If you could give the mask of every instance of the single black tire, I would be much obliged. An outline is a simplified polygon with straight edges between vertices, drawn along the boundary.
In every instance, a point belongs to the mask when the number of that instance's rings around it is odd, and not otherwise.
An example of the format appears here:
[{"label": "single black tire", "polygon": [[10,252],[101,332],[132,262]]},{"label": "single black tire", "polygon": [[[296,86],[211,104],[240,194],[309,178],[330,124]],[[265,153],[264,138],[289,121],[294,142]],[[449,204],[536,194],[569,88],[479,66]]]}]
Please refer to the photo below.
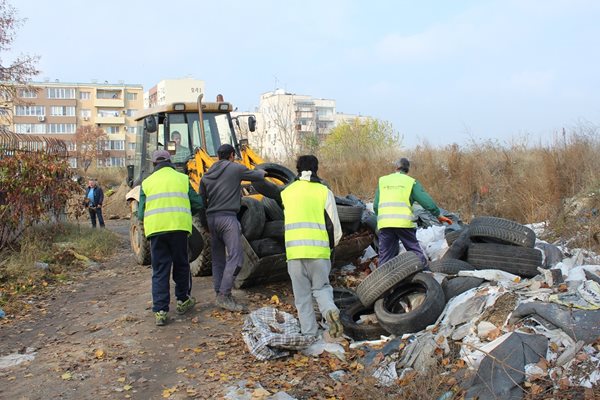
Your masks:
[{"label": "single black tire", "polygon": [[268,220],[273,221],[278,221],[284,219],[284,214],[283,210],[276,200],[265,196],[262,200],[263,208],[264,206],[266,216]]},{"label": "single black tire", "polygon": [[378,339],[383,335],[388,335],[387,331],[378,323],[372,324],[359,324],[356,322],[360,319],[361,315],[372,314],[374,313],[373,307],[364,307],[361,302],[358,301],[346,308],[340,310],[340,318],[341,322],[344,327],[344,334],[357,341]]},{"label": "single black tire", "polygon": [[150,242],[145,236],[143,224],[144,223],[137,218],[137,201],[133,200],[136,204],[131,204],[132,210],[130,218],[130,227],[129,231],[130,239],[130,244],[136,260],[137,264],[142,265],[150,265],[151,261]]},{"label": "single black tire", "polygon": [[343,223],[348,223],[353,224],[358,223],[360,226],[362,215],[363,209],[359,207],[353,206],[340,205],[336,205],[339,219]]},{"label": "single black tire", "polygon": [[333,289],[333,297],[335,305],[341,310],[346,308],[354,304],[359,301],[356,293],[352,290],[347,288],[339,287],[341,288],[335,287]]},{"label": "single black tire", "polygon": [[468,248],[471,243],[471,240],[469,228],[462,229],[459,235],[452,243],[442,257],[442,259],[450,259],[465,260]]},{"label": "single black tire", "polygon": [[356,288],[356,292],[361,302],[365,307],[369,307],[377,300],[382,297],[397,286],[400,282],[423,269],[422,263],[415,253],[411,252],[405,252],[389,260],[370,273]]},{"label": "single black tire", "polygon": [[[192,223],[192,232],[188,239],[188,259],[190,263],[197,259],[200,255],[204,247],[204,241],[200,232],[201,226],[198,217],[194,216]],[[194,219],[196,219],[196,223],[194,223]]]},{"label": "single black tire", "polygon": [[436,272],[455,275],[459,273],[458,272],[466,270],[476,270],[473,266],[466,262],[461,260],[449,258],[447,259],[441,259],[433,261],[429,263],[429,267],[432,272]]},{"label": "single black tire", "polygon": [[262,181],[258,181],[252,182],[251,186],[253,187],[256,192],[261,194],[267,198],[274,200],[281,208],[282,201],[281,198],[281,192],[285,186],[281,186],[266,180]]},{"label": "single black tire", "polygon": [[[442,312],[446,303],[443,290],[440,285],[432,275],[427,273],[419,273],[404,281],[390,294],[384,298],[376,301],[374,309],[381,326],[388,332],[399,336],[408,333],[419,332],[435,322]],[[406,296],[415,292],[424,293],[425,298],[421,304],[406,313],[401,303]]]},{"label": "single black tire", "polygon": [[240,211],[238,214],[242,228],[242,232],[248,241],[259,239],[261,236],[266,219],[264,207],[261,202],[251,197],[243,197],[241,200],[241,206]]},{"label": "single black tire", "polygon": [[344,197],[334,196],[336,205],[354,206],[355,205],[355,201],[352,200]]},{"label": "single black tire", "polygon": [[270,238],[280,241],[278,242],[283,242],[285,231],[284,224],[284,220],[278,220],[274,221],[269,221],[265,222],[264,227],[261,238]]},{"label": "single black tire", "polygon": [[294,181],[296,178],[296,174],[286,167],[275,163],[261,163],[263,164],[256,165],[255,169],[265,170],[267,172],[266,177],[275,179],[279,181],[284,185]]},{"label": "single black tire", "polygon": [[513,221],[501,218],[484,216],[473,219],[469,227],[470,235],[472,239],[480,240],[489,243],[507,244],[530,248],[534,248],[536,236],[533,230],[523,225]]},{"label": "single black tire", "polygon": [[477,269],[497,269],[528,278],[535,276],[539,274],[537,268],[542,266],[542,254],[538,249],[532,248],[490,243],[472,243],[469,247],[468,252],[467,261]]},{"label": "single black tire", "polygon": [[445,238],[447,243],[449,246],[453,244],[454,242],[460,235],[463,231],[462,228],[461,230],[457,230],[451,231],[445,234]]},{"label": "single black tire", "polygon": [[486,281],[482,278],[458,276],[450,279],[443,280],[442,286],[443,292],[447,303],[451,299],[473,288],[478,287]]},{"label": "single black tire", "polygon": [[260,258],[273,255],[285,253],[285,247],[281,242],[271,238],[264,238],[255,240],[249,242],[252,248],[256,254]]},{"label": "single black tire", "polygon": [[191,241],[195,237],[195,233],[199,234],[202,243],[202,247],[198,257],[193,260],[190,258],[190,267],[192,276],[208,276],[212,275],[212,257],[210,233],[201,223],[201,218],[198,216],[194,216],[192,220],[193,230],[192,236],[187,240]]}]

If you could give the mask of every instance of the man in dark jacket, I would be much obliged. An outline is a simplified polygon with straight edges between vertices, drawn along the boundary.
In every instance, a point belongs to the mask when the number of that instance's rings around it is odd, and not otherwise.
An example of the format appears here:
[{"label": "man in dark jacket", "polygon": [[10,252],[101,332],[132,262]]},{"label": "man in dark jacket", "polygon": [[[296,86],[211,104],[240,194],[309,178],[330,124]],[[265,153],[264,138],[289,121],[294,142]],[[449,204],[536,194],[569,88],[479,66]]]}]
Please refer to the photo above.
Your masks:
[{"label": "man in dark jacket", "polygon": [[188,237],[192,231],[192,214],[198,213],[202,208],[201,199],[190,184],[188,176],[175,170],[174,166],[171,162],[170,153],[165,150],[156,150],[151,157],[154,167],[153,173],[143,181],[140,190],[138,213],[138,218],[144,222],[144,233],[149,240],[151,248],[153,313],[155,313],[156,325],[161,326],[167,324],[170,299],[170,289],[169,284],[172,266],[175,285],[175,293],[177,300],[177,314],[183,314],[193,308],[196,302],[195,298],[191,296],[192,280],[188,258]]},{"label": "man in dark jacket", "polygon": [[92,227],[96,229],[96,217],[98,220],[99,224],[102,229],[105,225],[102,213],[102,208],[104,197],[103,190],[97,185],[97,181],[94,179],[90,179],[88,182],[88,186],[86,192],[84,200],[84,204],[88,209],[90,217]]},{"label": "man in dark jacket", "polygon": [[379,183],[375,193],[374,210],[377,217],[377,225],[379,232],[379,266],[399,254],[399,240],[407,251],[413,251],[426,267],[428,260],[420,246],[416,236],[416,230],[412,205],[415,201],[432,214],[441,222],[452,223],[450,219],[440,215],[440,210],[431,197],[417,180],[407,175],[410,167],[409,159],[402,158],[395,163],[396,172],[379,178]]},{"label": "man in dark jacket", "polygon": [[217,306],[230,311],[244,311],[244,306],[235,301],[231,294],[234,281],[242,266],[244,257],[241,239],[241,226],[237,218],[241,205],[241,181],[258,181],[263,180],[266,172],[262,170],[251,170],[240,164],[234,162],[235,156],[234,148],[228,144],[222,144],[217,151],[219,159],[202,177],[200,185],[200,194],[203,198],[206,209],[207,222],[211,237],[212,268],[214,289],[217,295],[216,300]]}]

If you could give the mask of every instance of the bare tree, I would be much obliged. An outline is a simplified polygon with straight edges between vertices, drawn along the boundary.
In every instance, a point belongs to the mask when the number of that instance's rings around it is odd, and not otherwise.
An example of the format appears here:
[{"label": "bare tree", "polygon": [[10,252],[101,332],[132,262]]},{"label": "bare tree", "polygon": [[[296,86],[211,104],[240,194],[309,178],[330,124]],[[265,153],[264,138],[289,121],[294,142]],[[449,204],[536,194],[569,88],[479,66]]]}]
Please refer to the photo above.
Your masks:
[{"label": "bare tree", "polygon": [[282,145],[283,155],[286,160],[292,160],[297,152],[298,140],[293,97],[291,99],[286,96],[275,96],[274,100],[269,101],[268,106],[264,107],[263,112],[264,119],[267,124],[266,129],[267,141],[266,146],[272,146],[277,147],[277,142]]},{"label": "bare tree", "polygon": [[83,125],[78,128],[74,137],[74,141],[76,148],[76,155],[78,167],[83,169],[85,173],[87,170],[93,162],[104,156],[105,145],[107,137],[107,135],[104,130],[94,125]]},{"label": "bare tree", "polygon": [[[36,56],[22,55],[10,61],[5,60],[5,53],[11,50],[16,34],[16,30],[22,25],[25,19],[19,19],[15,8],[5,0],[0,0],[0,106],[5,105],[13,105],[19,102],[18,90],[23,90],[36,91],[29,84],[30,79],[39,73],[37,67],[37,63],[40,58]],[[5,107],[10,110],[13,107]],[[10,119],[11,115],[5,116]]]}]

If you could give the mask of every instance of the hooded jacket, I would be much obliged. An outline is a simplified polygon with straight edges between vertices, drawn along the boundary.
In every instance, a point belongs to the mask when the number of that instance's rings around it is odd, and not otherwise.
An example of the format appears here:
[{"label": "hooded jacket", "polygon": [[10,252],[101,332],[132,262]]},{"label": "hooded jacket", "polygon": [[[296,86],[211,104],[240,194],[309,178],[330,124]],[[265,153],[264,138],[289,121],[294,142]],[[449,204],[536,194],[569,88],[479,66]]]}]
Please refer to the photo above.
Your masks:
[{"label": "hooded jacket", "polygon": [[258,181],[263,180],[266,172],[262,170],[251,170],[240,164],[226,160],[219,160],[209,168],[209,169],[203,176],[200,183],[200,193],[206,207],[206,211],[207,215],[219,213],[224,214],[234,215],[239,212],[241,205],[241,181]]}]

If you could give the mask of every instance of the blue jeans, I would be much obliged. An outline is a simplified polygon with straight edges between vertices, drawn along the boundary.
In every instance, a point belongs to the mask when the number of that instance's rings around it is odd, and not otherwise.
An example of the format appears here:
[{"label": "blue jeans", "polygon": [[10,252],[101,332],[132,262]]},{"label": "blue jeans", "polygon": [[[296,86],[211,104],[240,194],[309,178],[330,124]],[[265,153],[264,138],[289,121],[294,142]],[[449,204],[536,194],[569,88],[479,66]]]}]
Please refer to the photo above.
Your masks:
[{"label": "blue jeans", "polygon": [[188,237],[188,233],[183,231],[175,231],[156,234],[149,238],[151,247],[151,262],[153,271],[152,276],[152,286],[153,312],[164,311],[169,311],[170,295],[170,275],[172,266],[172,274],[175,285],[175,293],[177,300],[186,301],[191,294],[192,280],[188,257],[188,248],[187,243]]},{"label": "blue jeans", "polygon": [[211,240],[212,265],[213,283],[214,289],[217,295],[230,295],[235,279],[243,264],[244,256],[241,239],[242,233],[240,223],[235,215],[221,214],[209,214],[207,217]]},{"label": "blue jeans", "polygon": [[420,246],[416,236],[416,228],[382,228],[379,232],[379,264],[380,266],[392,258],[396,257],[399,253],[399,241],[401,242],[407,251],[413,251],[419,258],[426,268],[428,264],[428,260]]}]

